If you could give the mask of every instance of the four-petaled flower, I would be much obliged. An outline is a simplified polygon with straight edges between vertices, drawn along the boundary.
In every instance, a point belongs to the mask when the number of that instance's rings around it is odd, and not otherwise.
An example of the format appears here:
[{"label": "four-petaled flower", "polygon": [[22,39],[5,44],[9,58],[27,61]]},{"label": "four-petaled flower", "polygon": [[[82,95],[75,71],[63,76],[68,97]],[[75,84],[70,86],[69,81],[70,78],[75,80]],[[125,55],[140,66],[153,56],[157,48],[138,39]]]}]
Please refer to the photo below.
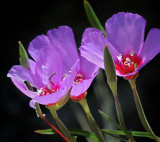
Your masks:
[{"label": "four-petaled flower", "polygon": [[[50,30],[48,33],[49,36],[52,37],[52,44],[54,44],[56,48],[59,52],[63,60],[63,64],[67,67],[69,65],[74,63],[72,62],[76,60],[80,60],[80,61],[78,65],[78,70],[74,79],[70,95],[73,100],[80,100],[84,97],[87,90],[91,84],[96,75],[97,75],[99,68],[98,66],[90,62],[84,58],[79,55],[77,49],[74,36],[72,30],[67,26],[60,26],[58,29]],[[66,42],[67,41],[69,42]]]},{"label": "four-petaled flower", "polygon": [[[31,98],[30,106],[34,108],[34,103],[37,102],[44,105],[51,106],[56,104],[61,101],[65,101],[60,103],[64,105],[64,104],[68,98],[68,93],[71,93],[71,99],[78,100],[83,98],[85,93],[90,85],[92,81],[98,72],[99,68],[82,57],[79,57],[72,29],[66,26],[62,26],[57,29],[49,30],[46,35],[42,35],[38,36],[32,41],[29,46],[28,51],[34,60],[29,59],[30,68],[27,69],[19,65],[16,65],[12,67],[7,76],[11,78],[11,79],[18,89],[22,91],[26,95]],[[27,87],[26,82],[29,82],[32,87],[36,88],[35,90],[31,90]]]},{"label": "four-petaled flower", "polygon": [[140,15],[136,14],[120,12],[110,17],[112,18],[108,19],[105,25],[107,38],[103,36],[105,35],[100,31],[96,29],[92,28],[90,28],[86,29],[84,38],[82,39],[82,43],[80,48],[81,54],[81,56],[85,57],[86,59],[104,69],[104,64],[103,51],[106,44],[107,44],[113,58],[116,70],[116,74],[123,77],[127,79],[132,79],[136,77],[138,73],[138,71],[157,55],[160,51],[160,30],[154,28],[150,30],[144,43],[144,34],[146,22]]},{"label": "four-petaled flower", "polygon": [[[79,60],[80,59],[74,58],[71,59],[73,60],[69,62],[70,59],[66,58],[64,59],[56,48],[55,46],[59,46],[62,48],[69,46],[73,47],[70,43],[70,37],[66,37],[63,41],[61,37],[52,37],[52,32],[55,30],[52,30],[47,33],[47,37],[46,35],[42,35],[38,36],[32,41],[31,42],[28,49],[29,54],[31,55],[34,60],[29,59],[30,67],[31,68],[27,69],[19,65],[16,65],[12,67],[8,74],[8,78],[9,76],[17,88],[23,92],[26,95],[32,99],[30,102],[30,106],[34,108],[34,103],[37,102],[43,105],[52,106],[56,104],[61,101],[65,101],[63,102],[60,103],[64,105],[64,104],[69,98],[68,92],[69,94],[76,74],[78,70]],[[32,87],[34,87],[34,90],[29,90],[29,89],[26,84],[26,81],[29,82]],[[57,40],[62,40],[62,43],[59,44],[55,42]],[[65,31],[60,31],[65,34],[67,32]],[[60,107],[62,106],[58,106],[58,108]]]}]

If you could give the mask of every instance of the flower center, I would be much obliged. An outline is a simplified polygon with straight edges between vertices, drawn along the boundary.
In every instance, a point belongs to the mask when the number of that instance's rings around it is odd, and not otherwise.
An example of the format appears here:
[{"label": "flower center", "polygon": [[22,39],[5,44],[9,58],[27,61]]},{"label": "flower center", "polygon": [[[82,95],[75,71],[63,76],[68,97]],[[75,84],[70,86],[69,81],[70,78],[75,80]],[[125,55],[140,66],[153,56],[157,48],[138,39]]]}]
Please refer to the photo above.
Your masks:
[{"label": "flower center", "polygon": [[[118,70],[120,74],[124,75],[130,73],[134,72],[137,67],[141,64],[141,59],[136,55],[134,54],[136,53],[131,52],[130,54],[123,56],[125,55],[119,54],[117,57],[117,61],[115,62],[115,66],[116,70]],[[137,71],[135,74],[128,76],[124,77],[127,79],[131,79],[135,77],[138,73]]]},{"label": "flower center", "polygon": [[54,73],[49,77],[49,81],[51,85],[50,87],[49,83],[47,88],[46,86],[41,88],[38,90],[37,89],[37,93],[40,95],[38,96],[43,96],[54,93],[58,90],[56,89],[58,89],[55,85],[51,80],[52,76],[56,74]]},{"label": "flower center", "polygon": [[74,80],[74,83],[75,85],[82,82],[83,80],[83,75],[81,74],[77,74]]}]

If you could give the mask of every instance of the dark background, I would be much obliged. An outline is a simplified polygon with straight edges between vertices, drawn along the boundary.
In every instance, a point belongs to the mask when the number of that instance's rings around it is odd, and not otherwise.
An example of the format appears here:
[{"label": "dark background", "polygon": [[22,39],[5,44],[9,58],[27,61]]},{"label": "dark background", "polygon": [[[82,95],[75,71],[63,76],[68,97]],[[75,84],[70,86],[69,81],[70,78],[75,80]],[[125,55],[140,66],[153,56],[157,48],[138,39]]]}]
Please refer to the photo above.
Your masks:
[{"label": "dark background", "polygon": [[[50,29],[63,25],[68,25],[73,29],[78,48],[81,42],[81,36],[85,28],[89,27],[90,25],[85,15],[83,4],[83,0],[63,0],[59,1],[49,0],[42,1],[36,0],[31,1],[6,1],[1,4],[1,49],[0,53],[1,63],[1,78],[0,109],[0,115],[1,119],[0,128],[0,142],[10,142],[14,141],[29,142],[48,142],[53,141],[58,142],[63,141],[58,135],[52,136],[35,134],[34,131],[38,129],[45,129],[50,128],[44,121],[36,117],[35,111],[29,107],[29,103],[30,99],[21,93],[12,83],[10,79],[6,77],[7,73],[13,65],[19,64],[18,41],[22,42],[26,49],[33,38],[41,34],[45,34]],[[137,80],[137,87],[146,115],[151,126],[155,133],[160,136],[160,121],[159,110],[160,108],[159,103],[160,95],[159,91],[160,69],[160,55],[158,55],[146,66],[139,71],[139,76]],[[150,28],[160,28],[160,8],[158,7],[159,3],[154,1],[144,0],[93,0],[95,1],[88,0],[94,9],[102,24],[104,25],[107,19],[111,17],[114,14],[121,11],[137,13],[144,17],[147,21],[146,30],[146,35]],[[102,70],[101,69],[99,74],[94,81],[88,92],[87,100],[93,114],[100,128],[115,129],[112,125],[102,118],[96,110],[101,109],[111,117],[117,120],[113,98],[106,83],[106,79]],[[124,115],[128,129],[135,130],[144,131],[137,114],[131,90],[127,81],[118,77],[118,91]],[[74,103],[70,100],[63,108],[58,111],[59,116],[69,128],[81,128],[80,123],[84,129],[89,130],[82,108],[78,104]],[[43,106],[43,112],[44,112],[49,120],[56,126],[49,113]],[[117,140],[107,136],[107,142],[119,142]],[[149,139],[137,138],[136,140],[138,141],[153,142]],[[83,137],[79,137],[78,142],[86,141]]]}]

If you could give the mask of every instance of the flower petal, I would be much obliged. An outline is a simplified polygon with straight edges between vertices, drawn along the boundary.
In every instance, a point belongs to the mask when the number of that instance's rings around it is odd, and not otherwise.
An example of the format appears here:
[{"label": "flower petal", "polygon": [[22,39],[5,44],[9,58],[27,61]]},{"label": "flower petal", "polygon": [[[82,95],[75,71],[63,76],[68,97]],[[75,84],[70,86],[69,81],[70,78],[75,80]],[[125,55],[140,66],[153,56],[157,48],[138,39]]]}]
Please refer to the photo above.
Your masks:
[{"label": "flower petal", "polygon": [[[40,53],[38,57],[38,60],[36,64],[36,74],[37,78],[42,78],[43,83],[46,85],[48,85],[49,81],[50,76],[51,78],[51,81],[55,84],[57,84],[61,81],[62,77],[62,60],[60,55],[56,48],[46,47],[42,48],[39,52]],[[56,74],[51,77],[51,75],[54,74],[54,73]]]},{"label": "flower petal", "polygon": [[100,68],[96,65],[90,62],[84,58],[85,57],[80,56],[80,73],[84,75],[85,79],[89,79],[93,77],[93,75],[94,77],[96,73],[97,74],[99,69]]},{"label": "flower petal", "polygon": [[160,51],[160,29],[151,29],[148,34],[143,47],[141,51],[139,56],[142,57],[142,63],[143,63],[142,67],[145,65],[157,55]]},{"label": "flower petal", "polygon": [[29,58],[30,69],[33,74],[35,74],[35,72],[36,62],[30,59]]},{"label": "flower petal", "polygon": [[88,60],[89,61],[93,63],[102,68],[104,68],[103,53],[104,48],[106,43],[106,39],[103,35],[96,31],[94,32],[92,32],[85,36],[82,40],[81,46],[80,48],[81,56],[82,56]]},{"label": "flower petal", "polygon": [[35,61],[37,61],[38,60],[38,56],[39,52],[41,49],[42,48],[46,46],[50,46],[50,42],[47,36],[43,35],[39,35],[41,36],[38,36],[30,42],[28,49],[29,54],[30,54]]},{"label": "flower petal", "polygon": [[38,96],[31,100],[30,105],[33,109],[34,107],[35,102],[37,102],[44,105],[53,104],[58,102],[63,96],[67,94],[67,93],[70,89],[74,80],[76,74],[78,70],[79,60],[80,59],[78,59],[72,68],[71,73],[71,75],[66,76],[64,80],[61,85],[61,89],[60,87],[59,90],[56,91],[56,92],[49,95],[42,96]]},{"label": "flower petal", "polygon": [[7,75],[9,77],[13,77],[23,82],[26,81],[27,81],[33,86],[37,88],[37,89],[42,87],[44,85],[39,82],[41,82],[40,79],[35,77],[31,71],[19,65],[14,65],[16,66],[13,66]]},{"label": "flower petal", "polygon": [[74,64],[78,58],[78,54],[76,45],[72,29],[70,27],[66,26],[62,26],[58,27],[58,29],[54,29],[49,31],[48,32],[47,34],[51,42],[52,46],[57,48],[60,53],[60,54],[62,57],[63,64],[64,68],[63,67],[64,73],[69,73],[67,72],[71,70],[71,68]]},{"label": "flower petal", "polygon": [[77,97],[84,93],[86,91],[87,91],[91,84],[94,78],[93,76],[92,78],[85,80],[84,80],[80,83],[72,86],[72,88],[70,96],[73,97]]},{"label": "flower petal", "polygon": [[105,25],[106,29],[107,38],[108,40],[117,51],[121,54],[127,53],[134,52],[137,54],[138,54],[142,47],[142,46],[144,39],[144,33],[146,22],[140,15],[129,13],[119,12],[119,13],[114,15],[108,20],[107,21]]},{"label": "flower petal", "polygon": [[32,98],[36,97],[38,94],[35,92],[30,91],[27,87],[25,83],[20,80],[19,80],[16,78],[12,76],[11,79],[15,86],[23,93],[29,97]]},{"label": "flower petal", "polygon": [[98,32],[104,36],[104,33],[101,31],[95,28],[86,28],[83,34],[82,39],[84,39],[86,35],[90,34],[89,33],[97,31]]}]

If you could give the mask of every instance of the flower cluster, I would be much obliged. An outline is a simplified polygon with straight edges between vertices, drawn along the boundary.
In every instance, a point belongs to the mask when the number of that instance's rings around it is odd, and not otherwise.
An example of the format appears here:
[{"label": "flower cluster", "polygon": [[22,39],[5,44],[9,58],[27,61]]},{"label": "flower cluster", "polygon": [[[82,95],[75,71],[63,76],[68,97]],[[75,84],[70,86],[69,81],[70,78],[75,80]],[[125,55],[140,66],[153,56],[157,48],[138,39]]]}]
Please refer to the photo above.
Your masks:
[{"label": "flower cluster", "polygon": [[[76,141],[74,137],[72,137],[67,129],[58,118],[56,111],[66,104],[70,97],[72,100],[80,103],[85,111],[88,118],[91,129],[95,134],[96,138],[101,142],[105,142],[102,134],[91,114],[85,98],[87,90],[98,73],[100,67],[101,68],[107,70],[106,60],[112,62],[110,68],[113,68],[112,72],[116,81],[114,83],[107,81],[113,91],[117,112],[120,124],[120,126],[130,142],[135,142],[135,141],[132,135],[125,126],[119,100],[118,99],[116,75],[123,77],[128,80],[132,88],[137,108],[142,124],[147,132],[158,142],[160,142],[160,140],[152,131],[146,118],[136,89],[135,82],[139,70],[155,57],[160,51],[160,29],[153,28],[149,32],[145,40],[144,39],[146,20],[138,14],[119,12],[108,19],[105,25],[107,37],[105,33],[95,28],[88,28],[84,31],[80,48],[80,55],[78,51],[73,33],[71,28],[67,26],[61,26],[56,29],[49,30],[46,35],[40,35],[31,41],[29,46],[28,51],[32,59],[29,59],[27,63],[29,67],[27,68],[21,65],[14,65],[8,73],[8,75],[17,88],[26,95],[31,98],[30,105],[32,108],[36,108],[37,103],[47,106],[58,124],[58,125],[65,137],[58,132],[63,138],[67,137],[66,140],[72,142]],[[41,117],[48,123],[42,114]],[[110,57],[104,60],[104,59],[107,55]],[[107,48],[107,52],[105,52]],[[40,115],[41,111],[39,111]]]}]

